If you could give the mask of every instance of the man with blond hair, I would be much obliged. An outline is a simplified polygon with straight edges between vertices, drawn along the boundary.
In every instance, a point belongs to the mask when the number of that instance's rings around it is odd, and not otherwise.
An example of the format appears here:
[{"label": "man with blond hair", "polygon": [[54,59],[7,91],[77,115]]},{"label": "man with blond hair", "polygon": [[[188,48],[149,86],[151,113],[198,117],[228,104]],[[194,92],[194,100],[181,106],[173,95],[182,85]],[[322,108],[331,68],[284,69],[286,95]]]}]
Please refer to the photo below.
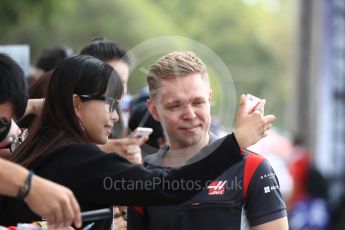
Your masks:
[{"label": "man with blond hair", "polygon": [[[272,229],[288,229],[286,207],[279,189],[279,184],[274,172],[267,160],[256,154],[243,150],[243,160],[235,164],[215,180],[208,183],[201,192],[190,200],[181,205],[158,207],[137,207],[129,209],[128,229],[155,229],[159,230],[178,229],[215,229],[219,230],[232,229],[247,229],[249,221],[251,230]],[[150,92],[150,98],[147,103],[148,108],[154,119],[162,124],[167,142],[166,146],[156,153],[145,158],[145,167],[150,168],[175,168],[196,161],[210,153],[208,146],[218,138],[209,132],[211,122],[210,105],[212,94],[209,83],[207,70],[205,64],[193,52],[172,52],[162,57],[151,66],[147,79]],[[261,133],[265,136],[275,118],[271,115],[263,116],[261,112],[264,101],[260,102],[256,108],[248,114],[246,110],[246,97],[242,95],[237,117],[242,117],[241,122],[252,122],[252,117],[259,116],[262,120]],[[234,135],[236,140],[236,128],[240,125],[236,123]]]}]

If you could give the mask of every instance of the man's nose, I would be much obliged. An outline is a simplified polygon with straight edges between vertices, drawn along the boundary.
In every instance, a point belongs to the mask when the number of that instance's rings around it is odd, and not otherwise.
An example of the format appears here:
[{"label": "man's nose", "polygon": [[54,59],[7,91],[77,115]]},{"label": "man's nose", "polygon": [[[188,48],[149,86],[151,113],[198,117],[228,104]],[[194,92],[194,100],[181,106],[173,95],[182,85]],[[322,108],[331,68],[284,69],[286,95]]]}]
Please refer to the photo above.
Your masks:
[{"label": "man's nose", "polygon": [[185,107],[183,111],[183,116],[182,114],[183,119],[194,119],[196,116],[195,109],[192,107],[194,106],[188,105],[186,106]]}]

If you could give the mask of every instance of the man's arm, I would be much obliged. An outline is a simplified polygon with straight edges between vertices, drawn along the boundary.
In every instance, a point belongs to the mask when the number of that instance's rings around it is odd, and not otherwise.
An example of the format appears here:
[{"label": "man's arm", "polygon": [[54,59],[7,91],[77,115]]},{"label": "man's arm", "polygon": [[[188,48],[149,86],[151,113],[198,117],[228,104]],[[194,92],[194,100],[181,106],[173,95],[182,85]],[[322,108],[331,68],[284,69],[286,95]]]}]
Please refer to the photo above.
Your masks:
[{"label": "man's arm", "polygon": [[[31,181],[31,188],[24,200],[31,209],[40,216],[47,218],[49,224],[53,226],[69,226],[72,222],[77,226],[81,226],[80,208],[73,194],[69,189],[34,175]],[[23,167],[2,159],[0,159],[0,180],[2,184],[7,186],[0,186],[0,194],[13,197],[17,196],[18,192],[28,178],[29,172]]]},{"label": "man's arm", "polygon": [[0,180],[2,184],[7,186],[0,186],[0,194],[8,196],[14,197],[18,194],[19,189],[23,184],[25,180],[28,175],[28,170],[20,166],[5,160],[1,159],[0,160]]},{"label": "man's arm", "polygon": [[251,230],[268,230],[272,229],[277,230],[287,230],[289,229],[288,225],[288,221],[287,217],[282,217],[282,218],[271,221],[263,224],[251,227]]},{"label": "man's arm", "polygon": [[278,180],[273,169],[267,160],[264,160],[256,170],[250,182],[248,192],[248,197],[246,202],[245,207],[247,211],[247,217],[251,226],[251,229],[259,230],[264,229],[274,229],[283,230],[288,229],[286,206],[280,191],[279,184]]}]

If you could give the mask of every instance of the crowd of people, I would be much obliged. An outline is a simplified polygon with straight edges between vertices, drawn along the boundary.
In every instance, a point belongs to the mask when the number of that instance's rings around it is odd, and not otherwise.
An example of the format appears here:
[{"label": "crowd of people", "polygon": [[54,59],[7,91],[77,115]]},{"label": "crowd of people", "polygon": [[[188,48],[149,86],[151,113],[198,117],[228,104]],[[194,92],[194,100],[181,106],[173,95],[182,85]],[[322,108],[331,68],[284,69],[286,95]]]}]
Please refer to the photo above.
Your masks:
[{"label": "crowd of people", "polygon": [[[4,186],[0,186],[0,225],[7,226],[46,220],[51,228],[66,229],[92,225],[92,229],[272,229],[288,229],[287,207],[281,193],[278,179],[268,160],[246,149],[267,135],[276,117],[262,114],[265,102],[261,101],[248,112],[246,96],[241,95],[233,131],[223,137],[218,137],[210,131],[212,91],[206,66],[196,54],[184,50],[167,53],[152,64],[147,75],[147,86],[130,104],[130,115],[127,123],[123,118],[119,103],[126,94],[130,68],[132,60],[118,44],[103,38],[95,38],[76,55],[65,46],[45,49],[35,65],[41,70],[36,75],[25,78],[19,65],[7,55],[0,53],[0,180]],[[84,220],[81,213],[106,208],[114,214],[101,219],[92,221]],[[150,136],[135,137],[132,131],[138,127],[149,127],[154,130]]]}]

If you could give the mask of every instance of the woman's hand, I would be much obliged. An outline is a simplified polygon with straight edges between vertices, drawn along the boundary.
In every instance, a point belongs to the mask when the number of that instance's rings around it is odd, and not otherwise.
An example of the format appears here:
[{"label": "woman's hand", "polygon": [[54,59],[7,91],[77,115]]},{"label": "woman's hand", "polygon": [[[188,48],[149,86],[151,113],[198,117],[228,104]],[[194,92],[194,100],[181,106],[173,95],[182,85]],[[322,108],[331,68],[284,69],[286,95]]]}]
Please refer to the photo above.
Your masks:
[{"label": "woman's hand", "polygon": [[135,138],[130,135],[126,138],[116,139],[109,139],[107,143],[104,145],[99,145],[99,146],[102,150],[103,151],[109,153],[115,152],[117,153],[131,162],[131,163],[136,164],[142,164],[142,158],[140,145],[144,143],[148,140],[148,136],[145,136],[139,139]]}]

